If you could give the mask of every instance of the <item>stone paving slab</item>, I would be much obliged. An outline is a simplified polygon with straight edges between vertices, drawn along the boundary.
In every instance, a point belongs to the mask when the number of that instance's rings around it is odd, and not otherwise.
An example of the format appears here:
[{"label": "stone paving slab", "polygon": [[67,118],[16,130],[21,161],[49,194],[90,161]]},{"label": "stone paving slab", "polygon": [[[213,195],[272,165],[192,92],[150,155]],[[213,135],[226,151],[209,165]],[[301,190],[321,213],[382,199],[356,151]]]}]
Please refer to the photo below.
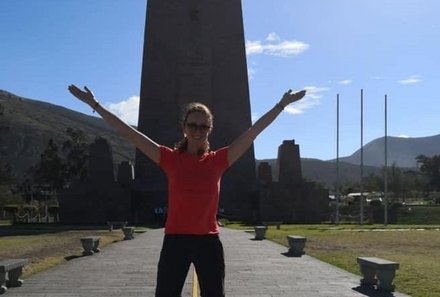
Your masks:
[{"label": "stone paving slab", "polygon": [[[305,255],[301,257],[289,257],[284,255],[288,248],[266,240],[261,241],[253,240],[254,234],[222,228],[221,238],[225,249],[226,269],[226,296],[231,297],[312,297],[357,297],[361,296],[378,297],[409,297],[397,292],[390,294],[381,294],[374,291],[362,291],[359,287],[360,277]],[[136,239],[115,243],[102,249],[100,253],[71,260],[54,268],[25,279],[23,286],[19,288],[10,288],[4,296],[43,297],[73,297],[154,296],[157,266],[163,235],[163,228],[136,235]],[[187,278],[182,296],[191,296],[191,284],[192,276],[190,271]]]}]

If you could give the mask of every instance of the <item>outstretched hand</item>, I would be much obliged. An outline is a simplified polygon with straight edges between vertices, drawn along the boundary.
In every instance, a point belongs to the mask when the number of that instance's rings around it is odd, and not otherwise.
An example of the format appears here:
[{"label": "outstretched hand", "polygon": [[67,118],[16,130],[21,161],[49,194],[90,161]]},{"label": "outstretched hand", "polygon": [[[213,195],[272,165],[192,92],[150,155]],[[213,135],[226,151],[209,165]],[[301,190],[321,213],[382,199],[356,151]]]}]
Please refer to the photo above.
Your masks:
[{"label": "outstretched hand", "polygon": [[72,84],[68,88],[71,94],[90,106],[94,106],[98,101],[95,98],[93,93],[85,85],[84,89],[85,91],[82,90],[76,86]]},{"label": "outstretched hand", "polygon": [[303,90],[296,93],[292,93],[292,90],[290,89],[285,93],[284,93],[279,103],[284,107],[303,98],[305,96],[306,92],[306,90]]}]

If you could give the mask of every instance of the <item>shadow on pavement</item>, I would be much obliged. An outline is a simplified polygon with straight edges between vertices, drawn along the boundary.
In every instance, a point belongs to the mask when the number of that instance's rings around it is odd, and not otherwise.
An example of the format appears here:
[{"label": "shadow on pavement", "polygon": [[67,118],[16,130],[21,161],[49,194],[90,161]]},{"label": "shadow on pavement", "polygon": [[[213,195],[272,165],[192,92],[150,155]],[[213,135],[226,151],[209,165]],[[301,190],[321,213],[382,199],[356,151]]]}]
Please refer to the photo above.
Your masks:
[{"label": "shadow on pavement", "polygon": [[373,286],[359,286],[352,289],[366,296],[373,297],[391,297],[395,296],[392,292],[388,292],[376,290]]},{"label": "shadow on pavement", "polygon": [[296,255],[292,253],[288,252],[282,252],[284,253],[279,253],[282,255],[286,257],[299,258],[304,254],[298,255]]},{"label": "shadow on pavement", "polygon": [[68,261],[83,257],[86,257],[83,255],[72,255],[64,257],[65,260]]}]

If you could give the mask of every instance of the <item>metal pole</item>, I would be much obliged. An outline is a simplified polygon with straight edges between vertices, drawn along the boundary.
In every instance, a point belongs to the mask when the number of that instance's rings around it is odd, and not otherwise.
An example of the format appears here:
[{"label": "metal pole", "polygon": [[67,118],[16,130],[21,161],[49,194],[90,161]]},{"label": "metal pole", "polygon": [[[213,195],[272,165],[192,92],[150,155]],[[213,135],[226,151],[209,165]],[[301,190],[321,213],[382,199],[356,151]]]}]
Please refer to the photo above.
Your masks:
[{"label": "metal pole", "polygon": [[385,103],[384,101],[385,109],[385,138],[384,142],[385,148],[385,163],[384,184],[384,224],[387,225],[388,221],[388,211],[387,213],[388,205],[388,180],[387,176],[388,171],[387,166],[387,150],[388,152],[387,145],[387,96],[385,93]]},{"label": "metal pole", "polygon": [[337,94],[337,120],[336,127],[337,125],[336,150],[336,193],[335,191],[336,197],[336,218],[335,220],[336,224],[339,224],[340,214],[340,208],[339,210],[340,202],[339,181],[339,94]]},{"label": "metal pole", "polygon": [[361,89],[361,138],[361,153],[360,172],[360,225],[362,225],[364,220],[364,212],[363,183],[363,89]]}]

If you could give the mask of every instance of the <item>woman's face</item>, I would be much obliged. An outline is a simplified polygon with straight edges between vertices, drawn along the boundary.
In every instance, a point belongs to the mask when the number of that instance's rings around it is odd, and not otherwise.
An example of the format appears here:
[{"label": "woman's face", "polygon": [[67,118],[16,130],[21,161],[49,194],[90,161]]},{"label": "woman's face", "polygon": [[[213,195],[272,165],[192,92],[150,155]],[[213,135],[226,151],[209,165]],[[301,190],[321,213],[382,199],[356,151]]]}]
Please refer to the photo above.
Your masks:
[{"label": "woman's face", "polygon": [[208,117],[205,113],[201,112],[191,112],[187,117],[186,122],[184,125],[183,130],[188,140],[188,145],[195,145],[200,146],[204,144],[208,137],[211,131],[211,124]]}]

